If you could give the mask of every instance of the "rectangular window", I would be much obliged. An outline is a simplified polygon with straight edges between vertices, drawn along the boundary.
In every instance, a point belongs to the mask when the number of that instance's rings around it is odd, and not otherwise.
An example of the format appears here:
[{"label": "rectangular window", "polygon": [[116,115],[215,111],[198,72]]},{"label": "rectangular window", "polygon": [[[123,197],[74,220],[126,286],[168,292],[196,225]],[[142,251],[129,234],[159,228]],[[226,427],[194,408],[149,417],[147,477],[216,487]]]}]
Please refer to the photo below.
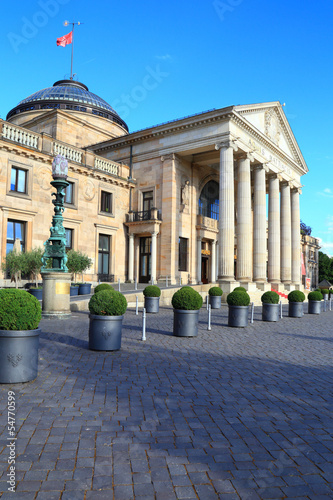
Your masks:
[{"label": "rectangular window", "polygon": [[65,195],[64,202],[70,204],[74,204],[74,183],[70,181],[68,187],[65,188]]},{"label": "rectangular window", "polygon": [[73,239],[73,229],[66,229],[65,227],[66,245],[66,250],[71,250],[73,247],[72,243]]},{"label": "rectangular window", "polygon": [[179,271],[188,271],[188,238],[179,237]]},{"label": "rectangular window", "polygon": [[102,234],[100,234],[99,237],[98,261],[98,274],[109,274],[109,270],[110,248],[110,236]]},{"label": "rectangular window", "polygon": [[6,249],[6,253],[12,251],[14,247],[15,240],[19,239],[19,248],[16,250],[25,251],[25,222],[18,221],[12,220],[7,220],[7,232]]},{"label": "rectangular window", "polygon": [[101,191],[101,211],[104,212],[111,214],[112,212],[112,193]]},{"label": "rectangular window", "polygon": [[16,167],[12,167],[11,170],[11,179],[10,190],[15,192],[22,193],[26,193],[27,181],[27,171]]},{"label": "rectangular window", "polygon": [[143,193],[143,211],[149,211],[152,207],[153,209],[153,191],[148,191]]}]

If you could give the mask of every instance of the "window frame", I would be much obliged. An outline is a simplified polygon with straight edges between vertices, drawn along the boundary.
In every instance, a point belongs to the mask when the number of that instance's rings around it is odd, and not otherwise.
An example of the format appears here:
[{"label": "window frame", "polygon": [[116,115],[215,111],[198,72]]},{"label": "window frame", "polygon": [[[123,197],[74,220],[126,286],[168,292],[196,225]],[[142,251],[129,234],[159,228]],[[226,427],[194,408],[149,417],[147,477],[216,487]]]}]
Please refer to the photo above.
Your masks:
[{"label": "window frame", "polygon": [[[32,186],[32,178],[33,180],[32,169],[33,167],[30,165],[21,164],[17,162],[10,162],[8,170],[7,183],[7,189],[6,193],[8,196],[12,196],[31,200]],[[15,177],[15,187],[17,187],[18,177],[18,171],[22,171],[25,172],[25,190],[24,192],[11,189],[12,172],[14,168],[17,171]]]},{"label": "window frame", "polygon": [[[189,242],[189,238],[187,238],[179,236],[179,240],[178,245],[179,245],[178,250],[178,271],[183,272],[188,272],[188,256]],[[184,243],[186,244],[185,247],[185,251],[184,248]]]},{"label": "window frame", "polygon": [[[9,218],[7,219],[6,238],[6,254],[13,249],[7,251],[7,245],[10,244],[14,245],[17,238],[15,235],[15,224],[21,224],[23,227],[23,236],[22,240],[20,237],[21,247],[21,251],[24,252],[26,251],[27,239],[27,223],[26,221]],[[11,239],[8,238],[8,227],[9,223],[13,223],[13,238]]]},{"label": "window frame", "polygon": [[73,246],[74,238],[74,228],[64,227],[66,236],[66,244],[67,242],[67,231],[69,231],[71,236],[70,237],[70,246],[67,246],[67,243],[65,247],[66,251],[68,251],[74,249],[74,244]]},{"label": "window frame", "polygon": [[[64,199],[64,207],[77,210],[78,208],[77,204],[78,196],[78,180],[76,179],[70,178],[66,178],[67,182],[72,186],[72,202],[65,201],[66,197]],[[65,190],[67,189],[66,187]]]},{"label": "window frame", "polygon": [[[114,190],[108,189],[107,187],[99,185],[99,189],[98,210],[98,214],[103,216],[115,218],[114,212],[115,200],[115,194]],[[103,196],[102,193],[105,193],[106,195],[110,195],[111,199],[110,202],[111,200],[110,212],[109,212],[102,210],[102,200]]]}]

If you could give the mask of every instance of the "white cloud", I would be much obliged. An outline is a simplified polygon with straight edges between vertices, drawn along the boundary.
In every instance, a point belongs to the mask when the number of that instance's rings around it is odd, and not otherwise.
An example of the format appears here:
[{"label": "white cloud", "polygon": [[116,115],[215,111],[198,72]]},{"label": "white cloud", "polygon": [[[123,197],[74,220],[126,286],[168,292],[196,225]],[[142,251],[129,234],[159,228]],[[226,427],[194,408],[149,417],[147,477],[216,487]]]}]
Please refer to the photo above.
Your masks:
[{"label": "white cloud", "polygon": [[333,194],[331,189],[327,188],[326,187],[323,191],[319,192],[317,192],[317,195],[329,198],[333,198]]}]

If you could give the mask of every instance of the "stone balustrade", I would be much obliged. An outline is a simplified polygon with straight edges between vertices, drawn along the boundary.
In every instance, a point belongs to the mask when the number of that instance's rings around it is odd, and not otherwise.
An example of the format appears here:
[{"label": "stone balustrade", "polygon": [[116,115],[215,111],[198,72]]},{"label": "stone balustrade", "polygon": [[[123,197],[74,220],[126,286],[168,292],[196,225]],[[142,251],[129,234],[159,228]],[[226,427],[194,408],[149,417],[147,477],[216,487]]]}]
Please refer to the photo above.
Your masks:
[{"label": "stone balustrade", "polygon": [[95,161],[94,165],[96,169],[104,171],[117,176],[119,175],[119,164],[112,162],[109,161],[99,157],[95,157]]},{"label": "stone balustrade", "polygon": [[60,143],[54,141],[54,145],[53,149],[54,155],[60,154],[60,155],[64,156],[67,160],[72,161],[79,163],[82,163],[82,151],[72,148]]},{"label": "stone balustrade", "polygon": [[38,150],[39,140],[39,136],[30,132],[25,129],[15,126],[5,122],[3,122],[2,129],[2,137],[25,146],[31,147]]}]

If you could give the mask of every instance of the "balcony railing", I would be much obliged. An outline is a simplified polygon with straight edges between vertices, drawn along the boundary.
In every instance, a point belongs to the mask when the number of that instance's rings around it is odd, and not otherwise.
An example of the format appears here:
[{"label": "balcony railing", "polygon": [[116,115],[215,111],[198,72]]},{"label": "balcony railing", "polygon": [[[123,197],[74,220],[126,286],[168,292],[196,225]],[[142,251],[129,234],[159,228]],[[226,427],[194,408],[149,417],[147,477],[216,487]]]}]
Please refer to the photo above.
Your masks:
[{"label": "balcony railing", "polygon": [[55,155],[59,154],[63,156],[68,160],[77,162],[78,163],[82,163],[82,151],[72,148],[60,143],[56,142],[54,142],[54,153]]},{"label": "balcony railing", "polygon": [[204,215],[197,215],[197,225],[202,227],[211,229],[216,230],[218,229],[218,220],[203,216]]},{"label": "balcony railing", "polygon": [[126,214],[126,221],[129,222],[133,222],[152,221],[156,220],[160,221],[162,220],[160,210],[156,209],[157,208],[153,208],[145,211],[137,211]]},{"label": "balcony railing", "polygon": [[36,135],[31,133],[26,130],[14,126],[7,123],[3,123],[2,134],[3,138],[13,141],[25,146],[31,147],[37,149],[38,147],[38,141],[39,137]]},{"label": "balcony railing", "polygon": [[120,175],[119,174],[119,164],[100,158],[95,157],[95,168],[101,170],[102,170],[116,176]]}]

